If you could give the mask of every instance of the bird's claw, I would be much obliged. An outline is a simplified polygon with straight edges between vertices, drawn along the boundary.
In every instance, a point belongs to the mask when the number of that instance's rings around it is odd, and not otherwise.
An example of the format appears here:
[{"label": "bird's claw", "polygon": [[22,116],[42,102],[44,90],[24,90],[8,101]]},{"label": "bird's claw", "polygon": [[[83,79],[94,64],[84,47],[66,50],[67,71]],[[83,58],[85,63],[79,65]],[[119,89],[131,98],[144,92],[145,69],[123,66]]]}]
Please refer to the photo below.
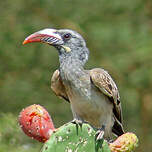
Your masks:
[{"label": "bird's claw", "polygon": [[71,121],[72,123],[76,125],[76,130],[78,136],[78,130],[79,126],[82,132],[82,124],[83,124],[82,120],[75,119]]},{"label": "bird's claw", "polygon": [[95,137],[95,152],[98,152],[99,148],[102,148],[102,146],[104,139],[104,134],[105,128],[103,125],[102,128],[97,131]]},{"label": "bird's claw", "polygon": [[97,141],[102,140],[104,135],[104,131],[103,130],[99,130],[96,132],[95,139]]}]

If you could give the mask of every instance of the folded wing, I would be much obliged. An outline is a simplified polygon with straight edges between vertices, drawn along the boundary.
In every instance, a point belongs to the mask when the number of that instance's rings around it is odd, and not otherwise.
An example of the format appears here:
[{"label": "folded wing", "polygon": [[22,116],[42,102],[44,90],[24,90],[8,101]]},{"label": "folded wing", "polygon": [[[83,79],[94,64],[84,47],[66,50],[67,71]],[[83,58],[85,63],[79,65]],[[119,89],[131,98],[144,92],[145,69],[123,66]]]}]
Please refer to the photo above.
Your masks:
[{"label": "folded wing", "polygon": [[69,102],[70,102],[67,94],[64,86],[61,79],[59,70],[57,69],[53,74],[53,75],[51,79],[51,88],[56,95],[57,96],[62,98]]},{"label": "folded wing", "polygon": [[108,72],[100,68],[96,68],[91,70],[90,71],[90,75],[92,82],[101,92],[102,93],[106,95],[109,100],[109,102],[112,102],[113,104],[113,113],[114,119],[115,121],[112,129],[113,133],[119,136],[124,133],[122,123],[122,114],[120,98],[119,93],[117,87],[115,83],[112,79]]}]

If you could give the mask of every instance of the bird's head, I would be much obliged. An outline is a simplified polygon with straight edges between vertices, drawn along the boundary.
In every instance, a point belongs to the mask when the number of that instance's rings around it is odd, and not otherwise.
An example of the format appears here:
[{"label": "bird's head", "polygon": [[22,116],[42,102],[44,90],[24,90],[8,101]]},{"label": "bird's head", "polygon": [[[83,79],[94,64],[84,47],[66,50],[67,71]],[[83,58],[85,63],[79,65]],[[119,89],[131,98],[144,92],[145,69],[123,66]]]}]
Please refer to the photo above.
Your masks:
[{"label": "bird's head", "polygon": [[72,58],[80,59],[80,61],[84,64],[88,59],[89,52],[86,46],[85,40],[83,38],[80,34],[75,31],[67,29],[62,29],[58,30],[54,29],[51,29],[47,28],[49,29],[44,29],[32,34],[25,39],[23,43],[24,44],[35,42],[39,42],[46,43],[50,45],[55,47],[58,51],[60,56],[64,56],[64,58],[70,56],[74,57]]}]

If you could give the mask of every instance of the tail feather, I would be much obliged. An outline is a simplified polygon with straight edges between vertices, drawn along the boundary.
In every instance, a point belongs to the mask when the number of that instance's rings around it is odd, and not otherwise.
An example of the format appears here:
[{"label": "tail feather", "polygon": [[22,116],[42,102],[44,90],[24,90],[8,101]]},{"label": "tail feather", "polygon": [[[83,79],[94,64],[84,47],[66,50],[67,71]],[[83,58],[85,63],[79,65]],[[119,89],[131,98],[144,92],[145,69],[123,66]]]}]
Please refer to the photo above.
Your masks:
[{"label": "tail feather", "polygon": [[125,133],[123,129],[123,127],[121,123],[117,120],[116,119],[112,128],[112,131],[115,135],[120,136]]}]

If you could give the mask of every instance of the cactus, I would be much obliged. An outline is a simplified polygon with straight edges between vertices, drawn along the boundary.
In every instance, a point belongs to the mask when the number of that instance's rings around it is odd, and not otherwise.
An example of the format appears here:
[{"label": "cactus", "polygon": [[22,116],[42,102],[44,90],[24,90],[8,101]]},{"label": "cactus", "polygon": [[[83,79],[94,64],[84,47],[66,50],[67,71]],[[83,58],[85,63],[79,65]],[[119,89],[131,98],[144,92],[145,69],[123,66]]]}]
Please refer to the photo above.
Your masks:
[{"label": "cactus", "polygon": [[83,124],[82,130],[79,128],[78,136],[76,133],[76,129],[74,124],[70,123],[68,123],[57,129],[56,132],[53,133],[48,141],[46,141],[43,147],[41,152],[97,152],[95,151],[102,152],[131,152],[137,147],[138,139],[135,134],[131,133],[126,133],[119,137],[112,143],[108,144],[106,140],[103,141],[103,143],[102,148],[96,149],[95,142],[95,135],[96,131],[89,125],[87,124]]},{"label": "cactus", "polygon": [[[59,128],[58,129],[55,133],[53,133],[49,140],[46,142],[42,149],[42,152],[91,152],[95,151],[95,130],[92,128],[87,124],[83,124],[82,130],[79,128],[78,136],[76,133],[76,129],[75,124],[69,123],[68,123]],[[103,144],[103,150],[102,152],[110,152],[110,150],[106,141],[104,141]],[[100,151],[101,152],[101,149],[98,152]]]},{"label": "cactus", "polygon": [[[57,129],[55,129],[53,123],[49,114],[42,106],[34,104],[22,110],[19,116],[19,122],[20,126],[26,135],[27,135],[41,142],[44,142],[44,145],[40,152],[131,152],[137,147],[138,139],[135,134],[131,133],[126,133],[116,139],[113,143],[109,143],[105,140],[98,141],[95,141],[95,137],[96,131],[88,124],[84,123],[81,129],[79,126],[78,132],[77,134],[76,125],[70,122],[64,125]],[[100,149],[101,145],[102,143],[102,149],[101,147]]]},{"label": "cactus", "polygon": [[[83,124],[82,129],[80,127],[77,135],[76,133],[76,128],[75,124],[71,123],[68,123],[57,129],[57,131],[51,135],[50,139],[46,142],[42,149],[42,152],[94,152],[95,150],[95,135],[96,131],[89,125],[87,124]],[[102,152],[111,152],[106,141],[104,141],[102,147],[103,145]],[[101,150],[100,148],[98,152],[101,152]]]}]

